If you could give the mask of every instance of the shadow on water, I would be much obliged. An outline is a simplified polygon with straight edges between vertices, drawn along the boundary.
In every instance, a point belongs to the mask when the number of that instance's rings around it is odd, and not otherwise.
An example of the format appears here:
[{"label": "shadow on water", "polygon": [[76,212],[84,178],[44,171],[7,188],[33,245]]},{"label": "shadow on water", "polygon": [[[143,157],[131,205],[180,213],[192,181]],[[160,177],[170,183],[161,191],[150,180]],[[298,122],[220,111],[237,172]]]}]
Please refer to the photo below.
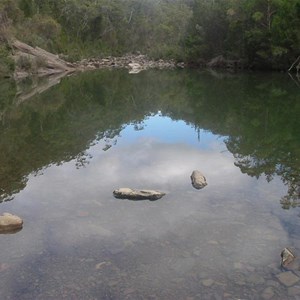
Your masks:
[{"label": "shadow on water", "polygon": [[126,124],[134,124],[136,130],[143,130],[143,120],[159,111],[164,116],[168,116],[175,120],[182,120],[193,126],[201,138],[201,130],[207,130],[224,137],[227,148],[235,157],[235,165],[239,167],[241,172],[257,178],[264,175],[269,182],[275,175],[279,175],[288,188],[288,194],[280,200],[284,208],[299,205],[300,133],[300,112],[299,89],[287,76],[280,74],[265,75],[259,74],[225,75],[218,78],[205,72],[183,71],[153,71],[143,72],[136,76],[129,75],[124,71],[101,71],[86,73],[63,79],[61,83],[29,99],[19,94],[16,99],[17,88],[14,82],[4,81],[0,83],[0,183],[1,202],[13,199],[14,195],[25,188],[29,174],[39,174],[50,165],[58,165],[76,158],[78,168],[87,165],[91,158],[85,151],[99,140],[107,141],[102,151],[108,150],[117,143],[119,134]]}]

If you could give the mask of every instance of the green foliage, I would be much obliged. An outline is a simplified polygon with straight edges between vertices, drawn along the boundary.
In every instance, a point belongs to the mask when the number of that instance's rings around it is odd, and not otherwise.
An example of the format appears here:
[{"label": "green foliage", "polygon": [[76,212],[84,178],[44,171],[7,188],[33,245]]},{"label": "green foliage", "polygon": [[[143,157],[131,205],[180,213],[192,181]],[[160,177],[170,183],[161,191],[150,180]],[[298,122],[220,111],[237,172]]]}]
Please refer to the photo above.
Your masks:
[{"label": "green foliage", "polygon": [[91,56],[120,55],[130,52],[141,52],[156,58],[171,58],[199,63],[221,55],[230,59],[242,59],[247,62],[249,67],[287,69],[299,55],[300,43],[300,0],[289,1],[281,0],[251,0],[247,1],[229,0],[123,0],[2,0],[0,4],[0,40],[5,40],[14,35],[18,38],[34,46],[39,46],[53,52],[67,54],[72,61]]},{"label": "green foliage", "polygon": [[258,22],[262,20],[264,16],[264,14],[263,13],[258,11],[259,12],[255,12],[252,16],[253,20],[256,22]]},{"label": "green foliage", "polygon": [[[264,68],[287,69],[299,54],[300,44],[300,15],[299,10],[300,4],[299,0],[292,1],[276,0],[253,0],[245,1],[227,0],[207,1],[195,0],[193,9],[194,15],[191,23],[190,34],[186,41],[186,45],[188,50],[187,55],[189,59],[194,60],[199,56],[204,57],[208,59],[221,54],[230,58],[242,58],[248,62],[249,66],[260,68]],[[197,24],[203,30],[200,32],[196,30]]]},{"label": "green foliage", "polygon": [[32,23],[33,27],[37,34],[43,37],[48,40],[53,40],[57,38],[60,33],[61,27],[53,18],[49,16],[39,15],[35,15],[32,20]]},{"label": "green foliage", "polygon": [[20,22],[22,20],[23,16],[23,14],[21,10],[19,9],[18,4],[16,0],[1,0],[0,5],[0,24],[5,21],[10,21],[14,23]]},{"label": "green foliage", "polygon": [[227,1],[223,0],[218,0],[211,2],[209,1],[195,0],[193,8],[193,16],[190,27],[190,34],[187,41],[187,48],[191,47],[193,50],[189,55],[200,55],[201,58],[208,59],[220,55],[225,50],[224,45],[229,25],[227,21],[227,6],[226,8]]},{"label": "green foliage", "polygon": [[10,56],[10,49],[6,43],[0,43],[0,77],[6,76],[10,76],[14,70],[15,66],[14,61]]},{"label": "green foliage", "polygon": [[[31,44],[68,54],[72,59],[95,55],[121,55],[127,52],[134,52],[138,51],[158,57],[183,56],[182,42],[186,34],[186,30],[191,14],[191,10],[188,5],[178,0],[171,1],[133,0],[122,1],[118,0],[86,0],[82,1],[74,0],[57,1],[49,0],[19,0],[19,6],[26,18],[18,28],[18,36]],[[62,30],[59,32],[58,23]]]},{"label": "green foliage", "polygon": [[2,0],[0,3],[0,43],[5,43],[10,39],[12,35],[11,30],[12,26],[22,19],[22,15],[23,16],[21,11],[18,7],[16,1],[12,0]]},{"label": "green foliage", "polygon": [[27,18],[24,22],[17,27],[17,31],[16,35],[20,40],[33,46],[38,46],[50,51],[56,52],[58,48],[58,42],[60,35],[61,30],[61,26],[51,16],[47,16],[38,14],[31,18]]},{"label": "green foliage", "polygon": [[32,69],[32,64],[31,59],[27,56],[23,55],[19,57],[16,63],[16,66],[21,69],[24,70],[28,71]]},{"label": "green foliage", "polygon": [[46,66],[46,62],[45,62],[44,58],[40,57],[35,57],[28,55],[24,54],[20,56],[19,56],[16,62],[16,67],[21,70],[24,70],[30,73],[35,74],[39,68],[42,68]]}]

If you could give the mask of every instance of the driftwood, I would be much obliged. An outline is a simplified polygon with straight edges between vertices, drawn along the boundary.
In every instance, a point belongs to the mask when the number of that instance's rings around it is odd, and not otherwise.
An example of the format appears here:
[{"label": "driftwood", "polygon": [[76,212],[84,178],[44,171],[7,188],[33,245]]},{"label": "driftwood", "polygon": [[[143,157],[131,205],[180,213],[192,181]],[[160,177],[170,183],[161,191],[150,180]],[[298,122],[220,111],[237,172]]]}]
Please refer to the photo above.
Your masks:
[{"label": "driftwood", "polygon": [[[300,67],[300,56],[298,56],[297,59],[296,59],[288,70],[289,73],[295,66],[296,65],[297,74],[298,74]],[[295,64],[299,63],[298,64],[298,65]]]},{"label": "driftwood", "polygon": [[[17,40],[12,41],[12,46],[15,51],[14,56],[16,63],[20,57],[24,56],[32,60],[37,62],[39,59],[42,63],[42,66],[38,66],[37,70],[35,70],[35,74],[47,75],[64,72],[74,72],[75,70],[74,64],[67,62],[64,60],[60,59],[58,55],[53,54],[45,50],[38,47],[34,48],[24,43]],[[20,74],[23,76],[30,72],[26,72],[26,70],[21,70]],[[18,78],[18,69],[15,75]]]},{"label": "driftwood", "polygon": [[166,194],[164,193],[159,191],[151,190],[135,190],[128,188],[121,188],[113,191],[113,195],[117,198],[121,199],[138,200],[150,200],[152,201],[157,200],[161,198]]}]

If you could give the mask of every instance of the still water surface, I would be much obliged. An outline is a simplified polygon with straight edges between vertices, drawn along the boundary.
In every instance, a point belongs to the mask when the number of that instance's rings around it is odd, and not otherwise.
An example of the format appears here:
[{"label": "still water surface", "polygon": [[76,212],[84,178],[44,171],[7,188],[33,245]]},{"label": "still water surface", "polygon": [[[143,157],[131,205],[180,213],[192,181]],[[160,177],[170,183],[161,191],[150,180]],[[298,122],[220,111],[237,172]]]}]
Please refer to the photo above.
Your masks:
[{"label": "still water surface", "polygon": [[[277,74],[220,75],[183,70],[179,71],[149,71],[130,76],[124,71],[99,71],[66,78],[59,84],[42,93],[25,98],[26,93],[31,93],[30,82],[17,86],[9,82],[1,82],[0,173],[1,195],[0,212],[11,212],[24,218],[24,228],[16,234],[0,235],[0,299],[288,299],[300,299],[300,281],[288,286],[276,277],[284,271],[280,266],[280,251],[287,246],[300,250],[299,185],[299,112],[299,87],[285,75]],[[156,189],[166,192],[166,196],[156,201],[135,201],[115,199],[112,194],[113,190],[122,187]],[[208,184],[203,190],[196,190],[191,186],[190,175],[197,168],[206,176]],[[299,267],[292,271],[295,276],[300,276]]]}]

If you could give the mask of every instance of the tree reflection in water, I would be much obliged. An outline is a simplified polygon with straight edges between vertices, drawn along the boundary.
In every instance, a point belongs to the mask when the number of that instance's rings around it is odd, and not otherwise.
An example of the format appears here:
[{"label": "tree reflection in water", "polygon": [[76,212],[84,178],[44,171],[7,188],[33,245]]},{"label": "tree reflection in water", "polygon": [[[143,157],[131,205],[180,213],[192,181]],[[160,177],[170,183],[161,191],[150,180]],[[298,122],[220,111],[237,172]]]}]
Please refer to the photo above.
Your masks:
[{"label": "tree reflection in water", "polygon": [[76,159],[76,167],[81,167],[88,163],[91,158],[86,151],[90,146],[101,140],[105,141],[104,151],[108,150],[117,143],[120,132],[128,124],[133,124],[137,130],[143,130],[143,119],[160,111],[161,116],[168,116],[175,120],[183,120],[196,129],[195,136],[202,129],[208,130],[217,135],[224,136],[227,148],[235,157],[235,165],[240,168],[241,172],[257,178],[264,174],[269,182],[277,174],[288,187],[287,195],[280,200],[284,208],[299,205],[300,161],[300,117],[299,88],[284,74],[239,74],[235,75],[223,74],[216,76],[207,72],[191,71],[156,71],[152,70],[133,76],[123,71],[101,71],[86,73],[63,79],[61,83],[23,102],[17,101],[22,95],[23,86],[16,99],[17,88],[14,82],[4,81],[0,83],[1,100],[0,107],[0,169],[1,195],[0,202],[13,199],[13,195],[25,188],[29,174],[37,174],[49,165],[57,164]]}]

